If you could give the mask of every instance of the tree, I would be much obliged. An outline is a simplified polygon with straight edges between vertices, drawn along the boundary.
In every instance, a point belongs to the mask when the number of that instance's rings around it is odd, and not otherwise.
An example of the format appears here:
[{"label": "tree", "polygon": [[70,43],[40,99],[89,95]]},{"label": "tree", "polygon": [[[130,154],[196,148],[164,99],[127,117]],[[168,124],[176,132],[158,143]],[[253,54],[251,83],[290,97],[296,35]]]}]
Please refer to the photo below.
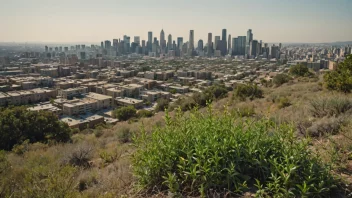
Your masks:
[{"label": "tree", "polygon": [[352,55],[349,55],[345,60],[344,62],[340,63],[335,71],[333,71],[329,72],[324,75],[324,80],[327,88],[331,90],[341,91],[342,92],[347,93],[351,92],[352,88]]},{"label": "tree", "polygon": [[290,76],[289,76],[285,74],[278,74],[273,78],[273,82],[276,86],[280,86],[285,83],[289,82],[290,78],[291,80]]},{"label": "tree", "polygon": [[136,116],[136,111],[135,107],[131,106],[125,106],[127,107],[122,107],[118,109],[117,109],[113,112],[113,116],[121,121],[125,121],[131,118]]},{"label": "tree", "polygon": [[161,100],[160,98],[157,102],[156,110],[157,112],[159,111],[163,111],[169,107],[169,101],[166,99],[161,98]]},{"label": "tree", "polygon": [[304,77],[308,77],[312,75],[312,74],[309,70],[307,66],[300,64],[296,64],[298,65],[291,66],[290,70],[290,74],[294,75],[295,76]]},{"label": "tree", "polygon": [[49,141],[65,142],[70,140],[71,131],[67,124],[63,122],[59,121],[57,116],[51,112],[47,111],[42,111],[36,112],[27,110],[25,107],[15,107],[11,108],[6,108],[0,111],[0,149],[11,150],[15,144],[21,144],[28,139],[30,143],[41,142],[46,143]]}]

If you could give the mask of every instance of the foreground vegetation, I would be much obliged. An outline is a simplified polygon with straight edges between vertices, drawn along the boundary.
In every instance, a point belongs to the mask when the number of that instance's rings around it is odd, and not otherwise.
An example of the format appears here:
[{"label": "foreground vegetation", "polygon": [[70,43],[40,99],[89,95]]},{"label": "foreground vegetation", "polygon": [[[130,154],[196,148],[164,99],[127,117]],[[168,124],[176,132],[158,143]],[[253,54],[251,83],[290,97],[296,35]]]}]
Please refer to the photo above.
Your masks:
[{"label": "foreground vegetation", "polygon": [[229,196],[241,195],[248,191],[253,192],[260,196],[294,197],[317,196],[329,196],[332,189],[336,187],[337,182],[333,178],[328,167],[324,165],[318,157],[309,150],[309,141],[295,137],[293,128],[285,125],[278,126],[267,120],[252,121],[248,119],[240,120],[226,111],[218,115],[213,114],[213,110],[210,106],[206,115],[195,111],[185,118],[182,113],[178,113],[174,119],[170,118],[166,113],[166,126],[155,130],[150,137],[143,134],[136,140],[137,149],[133,161],[134,172],[140,185],[145,189],[151,192],[155,189],[169,191],[175,195],[187,195],[207,197],[212,197],[212,191]]}]

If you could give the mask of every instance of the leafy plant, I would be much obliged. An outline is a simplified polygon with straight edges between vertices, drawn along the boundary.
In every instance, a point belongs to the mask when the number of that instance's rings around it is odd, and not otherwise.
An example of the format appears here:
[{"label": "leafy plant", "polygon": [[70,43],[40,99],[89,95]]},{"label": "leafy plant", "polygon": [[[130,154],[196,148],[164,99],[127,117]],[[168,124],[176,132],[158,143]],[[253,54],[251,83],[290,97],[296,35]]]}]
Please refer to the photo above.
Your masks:
[{"label": "leafy plant", "polygon": [[171,118],[166,111],[165,119],[166,127],[155,129],[152,134],[148,135],[144,132],[135,139],[136,152],[133,158],[133,169],[139,185],[146,190],[157,188],[161,190],[168,190],[173,194],[181,194],[185,196],[204,196],[210,194],[212,190],[234,196],[243,194],[251,189],[257,189],[259,194],[267,196],[286,197],[324,196],[335,187],[335,181],[331,175],[329,167],[323,165],[320,159],[309,150],[309,141],[305,139],[297,139],[294,135],[294,131],[289,125],[282,125],[278,126],[267,120],[254,121],[245,119],[237,119],[226,111],[215,115],[212,108],[208,107],[207,113],[203,114],[195,110],[188,116],[184,116],[179,109],[175,118]]}]

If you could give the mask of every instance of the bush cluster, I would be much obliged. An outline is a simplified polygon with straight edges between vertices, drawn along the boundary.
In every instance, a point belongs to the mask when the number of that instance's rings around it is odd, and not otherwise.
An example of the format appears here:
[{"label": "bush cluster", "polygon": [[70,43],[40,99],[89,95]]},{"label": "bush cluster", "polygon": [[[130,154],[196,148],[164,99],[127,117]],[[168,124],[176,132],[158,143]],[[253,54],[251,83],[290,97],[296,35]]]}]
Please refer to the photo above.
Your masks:
[{"label": "bush cluster", "polygon": [[285,74],[277,74],[273,79],[273,83],[277,86],[281,86],[281,85],[290,81],[291,79],[291,77]]},{"label": "bush cluster", "polygon": [[256,98],[262,98],[263,96],[263,92],[257,85],[249,84],[241,84],[237,86],[234,92],[234,95],[235,97],[241,99],[239,100],[244,100],[247,98],[249,98],[251,100],[255,99]]},{"label": "bush cluster", "polygon": [[139,184],[146,190],[158,189],[162,191],[166,190],[175,195],[184,196],[196,196],[209,197],[211,191],[222,192],[232,196],[240,195],[253,190],[261,197],[294,197],[329,196],[329,192],[334,186],[335,182],[331,175],[328,167],[324,166],[315,154],[311,153],[309,146],[309,142],[303,139],[299,140],[295,138],[293,130],[287,125],[276,126],[267,120],[251,121],[244,119],[237,119],[225,112],[220,115],[214,115],[213,111],[209,106],[207,114],[192,112],[189,117],[185,117],[182,113],[178,113],[175,118],[170,118],[167,113],[165,117],[166,126],[155,130],[151,135],[142,134],[135,141],[137,149],[133,159],[133,168]]},{"label": "bush cluster", "polygon": [[10,108],[7,108],[0,110],[0,149],[11,150],[15,144],[22,144],[26,139],[30,143],[41,142],[46,143],[50,141],[65,142],[70,140],[71,131],[67,124],[63,122],[59,121],[57,116],[51,112],[46,111],[42,111],[36,112],[27,110],[26,107],[14,107]]},{"label": "bush cluster", "polygon": [[136,111],[135,107],[131,106],[125,106],[127,107],[122,107],[117,109],[113,111],[113,116],[119,120],[121,121],[125,121],[133,117],[136,117],[137,109]]},{"label": "bush cluster", "polygon": [[294,76],[301,77],[309,77],[313,75],[309,70],[310,69],[306,66],[301,64],[296,64],[298,65],[291,66],[290,70],[290,74]]}]

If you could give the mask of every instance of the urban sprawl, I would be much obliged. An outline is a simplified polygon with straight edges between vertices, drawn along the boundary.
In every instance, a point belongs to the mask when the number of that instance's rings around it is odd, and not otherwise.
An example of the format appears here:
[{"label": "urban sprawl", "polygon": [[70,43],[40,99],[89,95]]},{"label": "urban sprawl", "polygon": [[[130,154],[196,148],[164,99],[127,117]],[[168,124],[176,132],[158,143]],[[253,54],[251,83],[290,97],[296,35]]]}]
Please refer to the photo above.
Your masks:
[{"label": "urban sprawl", "polygon": [[201,39],[196,47],[194,40],[195,34],[194,30],[190,30],[188,43],[180,36],[174,41],[170,33],[165,40],[165,33],[161,29],[160,38],[154,37],[152,32],[148,32],[148,40],[140,40],[140,36],[135,36],[132,43],[129,36],[125,36],[121,39],[105,40],[99,45],[87,45],[83,44],[71,46],[43,45],[37,44],[0,44],[0,106],[27,105],[30,111],[51,111],[58,115],[60,119],[73,128],[93,127],[100,123],[115,123],[119,121],[112,117],[112,111],[122,106],[133,106],[137,109],[145,109],[151,111],[155,109],[157,101],[162,98],[173,102],[182,97],[187,97],[196,92],[200,92],[213,84],[221,83],[230,88],[242,83],[254,83],[261,87],[262,80],[270,81],[275,75],[287,72],[292,65],[302,64],[316,72],[336,69],[337,63],[343,61],[345,56],[351,53],[351,46],[345,43],[325,44],[270,44],[255,40],[251,29],[248,30],[246,36],[240,36],[232,38],[227,33],[227,29],[222,29],[222,36],[214,36],[209,32],[206,45]]}]

